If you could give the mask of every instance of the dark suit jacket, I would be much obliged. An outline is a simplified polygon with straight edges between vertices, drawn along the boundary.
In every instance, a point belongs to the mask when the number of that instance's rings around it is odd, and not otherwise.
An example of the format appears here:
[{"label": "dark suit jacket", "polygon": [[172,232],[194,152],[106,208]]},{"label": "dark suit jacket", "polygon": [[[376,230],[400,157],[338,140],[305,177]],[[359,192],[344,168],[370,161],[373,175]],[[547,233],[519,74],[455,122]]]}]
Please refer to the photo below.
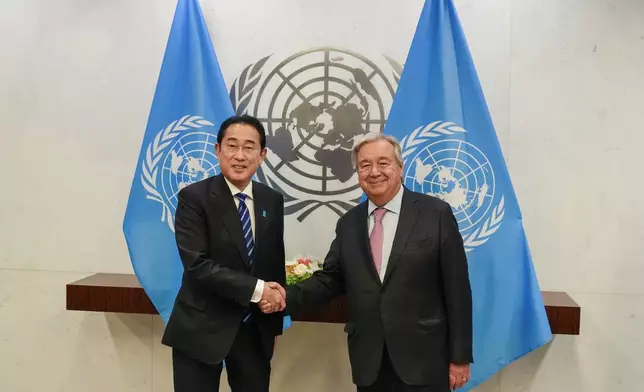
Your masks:
[{"label": "dark suit jacket", "polygon": [[349,211],[338,220],[335,237],[324,263],[324,268],[305,281],[287,289],[287,310],[292,314],[346,292],[348,303],[348,321],[344,330],[348,333],[348,345],[354,383],[359,386],[371,385],[377,378],[385,342],[396,373],[406,384],[431,386],[433,390],[448,390],[448,363],[472,363],[472,304],[467,262],[461,236],[450,206],[439,199],[405,189],[397,228],[385,276],[382,284],[373,263],[368,237],[368,203],[364,202]]},{"label": "dark suit jacket", "polygon": [[254,259],[251,268],[244,242],[240,219],[231,193],[223,176],[219,175],[187,186],[179,193],[175,222],[175,235],[184,270],[181,287],[162,339],[163,344],[176,348],[185,354],[204,363],[215,364],[221,362],[229,351],[247,308],[251,308],[253,320],[259,328],[265,350],[270,358],[273,352],[274,336],[282,334],[283,312],[266,315],[261,312],[256,304],[250,302],[258,278],[267,281],[275,281],[285,286],[285,264],[283,236],[283,196],[261,183],[253,182],[253,193],[255,224],[255,248]]}]

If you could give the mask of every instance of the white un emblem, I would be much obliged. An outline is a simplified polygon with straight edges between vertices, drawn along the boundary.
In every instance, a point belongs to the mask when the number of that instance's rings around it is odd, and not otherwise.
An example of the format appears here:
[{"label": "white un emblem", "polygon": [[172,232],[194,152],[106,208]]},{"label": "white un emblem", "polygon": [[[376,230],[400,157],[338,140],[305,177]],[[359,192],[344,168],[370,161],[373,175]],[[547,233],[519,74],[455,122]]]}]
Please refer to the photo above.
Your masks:
[{"label": "white un emblem", "polygon": [[388,109],[392,103],[401,67],[391,59],[387,59],[388,64],[383,68],[360,54],[333,48],[317,48],[294,54],[274,65],[268,62],[270,55],[248,66],[234,82],[230,93],[236,113],[249,113],[260,119],[265,126],[269,153],[257,174],[260,181],[281,192],[285,201],[285,215],[297,214],[297,220],[302,221],[318,208],[323,207],[340,216],[359,202],[363,193],[359,186],[355,169],[351,161],[351,149],[356,138],[369,133],[383,132]]},{"label": "white un emblem", "polygon": [[[439,121],[418,128],[402,140],[403,154],[405,169],[405,183],[411,190],[440,198],[451,205],[465,243],[465,248],[469,251],[487,241],[500,225],[504,214],[503,195],[497,195],[497,191],[493,167],[483,152],[474,145],[459,138],[449,138],[453,135],[466,133],[464,129],[452,123]],[[500,196],[500,202],[494,206],[495,196]]]},{"label": "white un emblem", "polygon": [[179,191],[188,185],[219,173],[219,164],[214,152],[216,137],[214,129],[202,130],[201,127],[212,127],[213,124],[199,116],[187,116],[173,122],[159,132],[148,146],[142,162],[141,180],[148,198],[161,203],[163,207],[161,220],[167,222],[170,229],[174,231],[173,219],[176,208]]}]

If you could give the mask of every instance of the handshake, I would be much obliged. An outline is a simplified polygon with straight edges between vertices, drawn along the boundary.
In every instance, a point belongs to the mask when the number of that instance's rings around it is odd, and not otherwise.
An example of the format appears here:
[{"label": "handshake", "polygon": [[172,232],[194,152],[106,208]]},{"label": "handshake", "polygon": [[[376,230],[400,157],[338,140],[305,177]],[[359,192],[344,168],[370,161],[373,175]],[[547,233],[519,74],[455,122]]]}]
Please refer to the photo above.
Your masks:
[{"label": "handshake", "polygon": [[284,310],[286,307],[286,291],[279,283],[275,282],[265,282],[263,291],[261,299],[258,304],[262,312],[266,313],[266,314]]}]

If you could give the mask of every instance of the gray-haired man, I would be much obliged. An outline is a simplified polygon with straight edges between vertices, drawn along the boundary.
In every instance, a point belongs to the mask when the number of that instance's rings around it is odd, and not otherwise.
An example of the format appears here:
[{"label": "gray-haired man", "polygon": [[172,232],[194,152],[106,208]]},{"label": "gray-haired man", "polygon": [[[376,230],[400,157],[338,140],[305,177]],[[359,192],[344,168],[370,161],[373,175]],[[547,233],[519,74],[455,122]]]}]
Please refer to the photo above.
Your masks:
[{"label": "gray-haired man", "polygon": [[410,191],[402,185],[403,166],[400,147],[394,138],[382,135],[370,135],[356,143],[353,153],[360,185],[369,199],[349,211],[338,220],[335,238],[325,259],[324,268],[305,281],[287,288],[287,308],[292,313],[345,293],[348,301],[348,321],[346,328],[353,379],[359,391],[424,391],[441,392],[464,385],[469,380],[472,357],[472,303],[468,269],[463,243],[451,207],[440,199]]}]

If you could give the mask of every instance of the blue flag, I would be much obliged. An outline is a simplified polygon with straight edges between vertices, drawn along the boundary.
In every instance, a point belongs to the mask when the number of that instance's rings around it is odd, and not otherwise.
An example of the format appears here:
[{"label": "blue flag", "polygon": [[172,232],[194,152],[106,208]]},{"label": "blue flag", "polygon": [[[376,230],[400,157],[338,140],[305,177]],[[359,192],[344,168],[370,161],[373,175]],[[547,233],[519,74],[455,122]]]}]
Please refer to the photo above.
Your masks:
[{"label": "blue flag", "polygon": [[219,125],[234,113],[198,0],[179,0],[176,9],[132,185],[125,216],[123,228],[135,274],[164,321],[168,320],[180,285],[183,271],[174,236],[174,218],[179,190],[190,184],[219,173],[218,162],[213,152]]},{"label": "blue flag", "polygon": [[412,190],[436,196],[450,203],[457,219],[467,252],[473,296],[474,358],[471,380],[462,390],[468,390],[480,384],[507,364],[550,341],[552,336],[523,227],[521,213],[474,65],[452,0],[426,0],[401,77],[384,132],[400,138],[403,151],[405,185]]}]

